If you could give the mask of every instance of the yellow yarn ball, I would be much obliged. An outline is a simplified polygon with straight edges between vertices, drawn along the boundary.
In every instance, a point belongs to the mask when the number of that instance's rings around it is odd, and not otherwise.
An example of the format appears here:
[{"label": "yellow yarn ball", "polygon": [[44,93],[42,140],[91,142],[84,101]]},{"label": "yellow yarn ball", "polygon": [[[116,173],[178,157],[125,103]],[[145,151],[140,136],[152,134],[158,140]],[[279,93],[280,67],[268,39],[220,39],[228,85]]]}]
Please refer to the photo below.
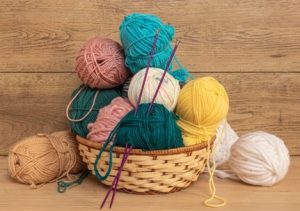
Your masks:
[{"label": "yellow yarn ball", "polygon": [[185,146],[188,146],[212,140],[211,139],[215,136],[217,127],[220,123],[227,115],[229,107],[229,101],[227,93],[224,87],[217,80],[212,77],[204,77],[194,80],[190,81],[183,87],[181,91],[177,102],[176,113],[180,118],[177,122],[178,126],[181,128],[183,136]]},{"label": "yellow yarn ball", "polygon": [[74,173],[78,173],[84,169],[84,165],[79,154],[78,145],[73,135],[67,131],[59,131],[61,132],[56,132],[49,135],[45,134],[40,134],[22,139],[11,148],[9,152],[8,163],[8,168],[10,176],[22,183],[30,184],[32,188],[36,188],[37,185],[55,181],[66,176],[70,179],[70,174]]}]

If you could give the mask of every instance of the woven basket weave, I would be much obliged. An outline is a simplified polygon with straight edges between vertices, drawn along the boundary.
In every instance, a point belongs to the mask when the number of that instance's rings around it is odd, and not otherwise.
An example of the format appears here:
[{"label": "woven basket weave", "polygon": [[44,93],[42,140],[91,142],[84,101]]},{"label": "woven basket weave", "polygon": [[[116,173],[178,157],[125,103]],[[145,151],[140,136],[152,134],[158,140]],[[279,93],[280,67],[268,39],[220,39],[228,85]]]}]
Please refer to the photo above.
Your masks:
[{"label": "woven basket weave", "polygon": [[[167,150],[144,151],[137,149],[132,150],[124,167],[118,184],[118,190],[124,192],[144,194],[151,194],[175,192],[188,187],[192,182],[196,181],[205,168],[206,161],[209,155],[209,149],[207,143],[197,145]],[[94,163],[97,156],[102,145],[98,143],[87,140],[81,137],[77,136],[77,140],[79,143],[79,149],[84,162],[88,164],[88,169],[94,172]],[[111,173],[107,179],[101,182],[106,185],[110,186],[117,173],[123,157],[124,148],[120,147],[114,147],[112,163],[112,169]],[[98,164],[98,170],[102,176],[106,171],[108,167],[108,158],[109,154],[106,150],[102,155],[102,157]]]}]

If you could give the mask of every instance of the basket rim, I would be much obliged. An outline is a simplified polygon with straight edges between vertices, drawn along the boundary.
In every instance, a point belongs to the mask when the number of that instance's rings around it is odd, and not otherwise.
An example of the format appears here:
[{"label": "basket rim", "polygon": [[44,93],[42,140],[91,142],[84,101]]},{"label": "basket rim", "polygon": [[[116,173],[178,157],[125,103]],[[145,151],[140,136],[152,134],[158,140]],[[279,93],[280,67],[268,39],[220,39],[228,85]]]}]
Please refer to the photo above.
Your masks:
[{"label": "basket rim", "polygon": [[[177,148],[162,150],[154,150],[144,151],[140,149],[132,149],[130,153],[132,155],[157,155],[166,155],[175,154],[188,153],[193,151],[200,150],[204,149],[208,147],[208,142],[204,142],[202,143],[190,146],[181,147]],[[76,139],[78,143],[97,150],[100,150],[103,144],[98,142],[94,142],[78,135],[76,135]],[[115,146],[113,150],[113,152],[119,154],[123,154],[125,148],[121,147]],[[216,138],[214,137],[209,141],[211,146]],[[109,151],[109,147],[108,146],[105,150],[105,151]]]}]

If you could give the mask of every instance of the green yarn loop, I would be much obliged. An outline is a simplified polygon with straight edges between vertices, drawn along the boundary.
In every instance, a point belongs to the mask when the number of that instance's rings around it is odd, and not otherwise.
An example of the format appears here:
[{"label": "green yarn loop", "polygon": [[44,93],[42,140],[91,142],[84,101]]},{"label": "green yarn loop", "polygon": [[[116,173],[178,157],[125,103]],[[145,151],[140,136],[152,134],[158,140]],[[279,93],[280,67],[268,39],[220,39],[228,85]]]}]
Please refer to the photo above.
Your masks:
[{"label": "green yarn loop", "polygon": [[[150,104],[143,104],[139,105],[138,111],[136,115],[134,110],[131,111],[121,120],[110,134],[108,138],[100,150],[94,165],[94,169],[96,177],[100,180],[105,180],[109,175],[111,171],[112,167],[112,154],[114,146],[118,146],[125,147],[127,143],[133,148],[145,150],[159,150],[183,147],[183,141],[182,137],[181,132],[176,123],[177,117],[171,112],[166,109],[163,105],[154,103],[152,109],[149,114],[146,114],[148,108]],[[111,142],[109,149],[109,153],[108,168],[104,175],[100,175],[97,167],[98,163],[101,158],[102,154]]]},{"label": "green yarn loop", "polygon": [[[93,123],[96,120],[99,110],[109,104],[115,98],[121,95],[120,91],[117,87],[113,89],[99,90],[99,93],[96,99],[95,104],[91,112],[86,118],[79,122],[74,122],[70,121],[70,124],[72,132],[82,137],[86,137],[89,131],[87,127],[89,123]],[[73,102],[69,111],[69,114],[72,119],[78,119],[84,116],[88,112],[92,105],[94,97],[98,89],[93,89],[83,85],[82,85],[73,92],[72,97],[76,95],[77,92],[81,89],[83,89],[77,98],[75,98]]]},{"label": "green yarn loop", "polygon": [[[124,48],[125,56],[125,64],[131,71],[134,74],[147,66],[149,55],[151,51],[154,37],[158,28],[160,31],[156,44],[155,50],[150,66],[165,69],[168,60],[172,52],[172,48],[171,43],[175,34],[175,29],[172,25],[168,24],[164,24],[161,19],[156,16],[149,14],[144,14],[134,13],[125,17],[119,28],[120,32],[120,39]],[[191,76],[188,72],[180,63],[175,56],[174,61],[177,63],[178,69],[174,70],[171,64],[169,73],[175,77],[181,84],[185,82]]]},{"label": "green yarn loop", "polygon": [[80,185],[83,181],[89,174],[89,170],[84,170],[86,171],[83,171],[81,175],[77,178],[79,179],[73,180],[75,181],[68,182],[61,180],[57,182],[57,192],[62,193],[63,193],[70,187],[76,185]]}]

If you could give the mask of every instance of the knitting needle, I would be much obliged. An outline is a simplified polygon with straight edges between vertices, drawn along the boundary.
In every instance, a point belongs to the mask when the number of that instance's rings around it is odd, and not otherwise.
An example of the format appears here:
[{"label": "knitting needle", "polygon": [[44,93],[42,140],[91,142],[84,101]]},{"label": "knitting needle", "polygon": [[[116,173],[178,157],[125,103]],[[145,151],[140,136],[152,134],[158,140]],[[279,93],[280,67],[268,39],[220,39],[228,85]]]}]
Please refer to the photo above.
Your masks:
[{"label": "knitting needle", "polygon": [[156,34],[154,38],[154,41],[153,42],[151,51],[150,56],[148,60],[148,61],[145,74],[142,85],[140,93],[138,99],[137,104],[135,108],[135,116],[137,113],[139,104],[140,104],[141,99],[145,84],[149,69],[153,56],[156,44],[160,30],[161,29],[157,29]]},{"label": "knitting needle", "polygon": [[125,164],[132,149],[132,146],[128,147],[128,143],[126,143],[126,145],[123,159],[125,160],[121,163],[118,175],[117,174],[117,179],[116,184],[114,189],[113,194],[110,205],[110,209],[111,208],[114,201],[115,195],[118,185],[121,174]]},{"label": "knitting needle", "polygon": [[117,173],[117,174],[114,179],[111,186],[108,191],[100,207],[101,210],[105,204],[106,200],[107,200],[109,195],[110,195],[111,191],[113,191],[113,195],[110,203],[110,207],[111,209],[114,200],[116,189],[117,191],[118,182],[120,178],[121,173],[124,166],[130,153],[132,149],[132,147],[128,147],[128,145],[127,143],[124,152],[124,154],[122,159],[121,164]]},{"label": "knitting needle", "polygon": [[174,56],[178,46],[179,46],[180,41],[178,40],[176,43],[176,44],[167,63],[166,67],[164,71],[161,79],[155,93],[150,105],[149,106],[147,112],[148,115],[151,110],[153,106],[153,104],[157,96],[159,90],[161,86],[165,76],[169,68]]}]

